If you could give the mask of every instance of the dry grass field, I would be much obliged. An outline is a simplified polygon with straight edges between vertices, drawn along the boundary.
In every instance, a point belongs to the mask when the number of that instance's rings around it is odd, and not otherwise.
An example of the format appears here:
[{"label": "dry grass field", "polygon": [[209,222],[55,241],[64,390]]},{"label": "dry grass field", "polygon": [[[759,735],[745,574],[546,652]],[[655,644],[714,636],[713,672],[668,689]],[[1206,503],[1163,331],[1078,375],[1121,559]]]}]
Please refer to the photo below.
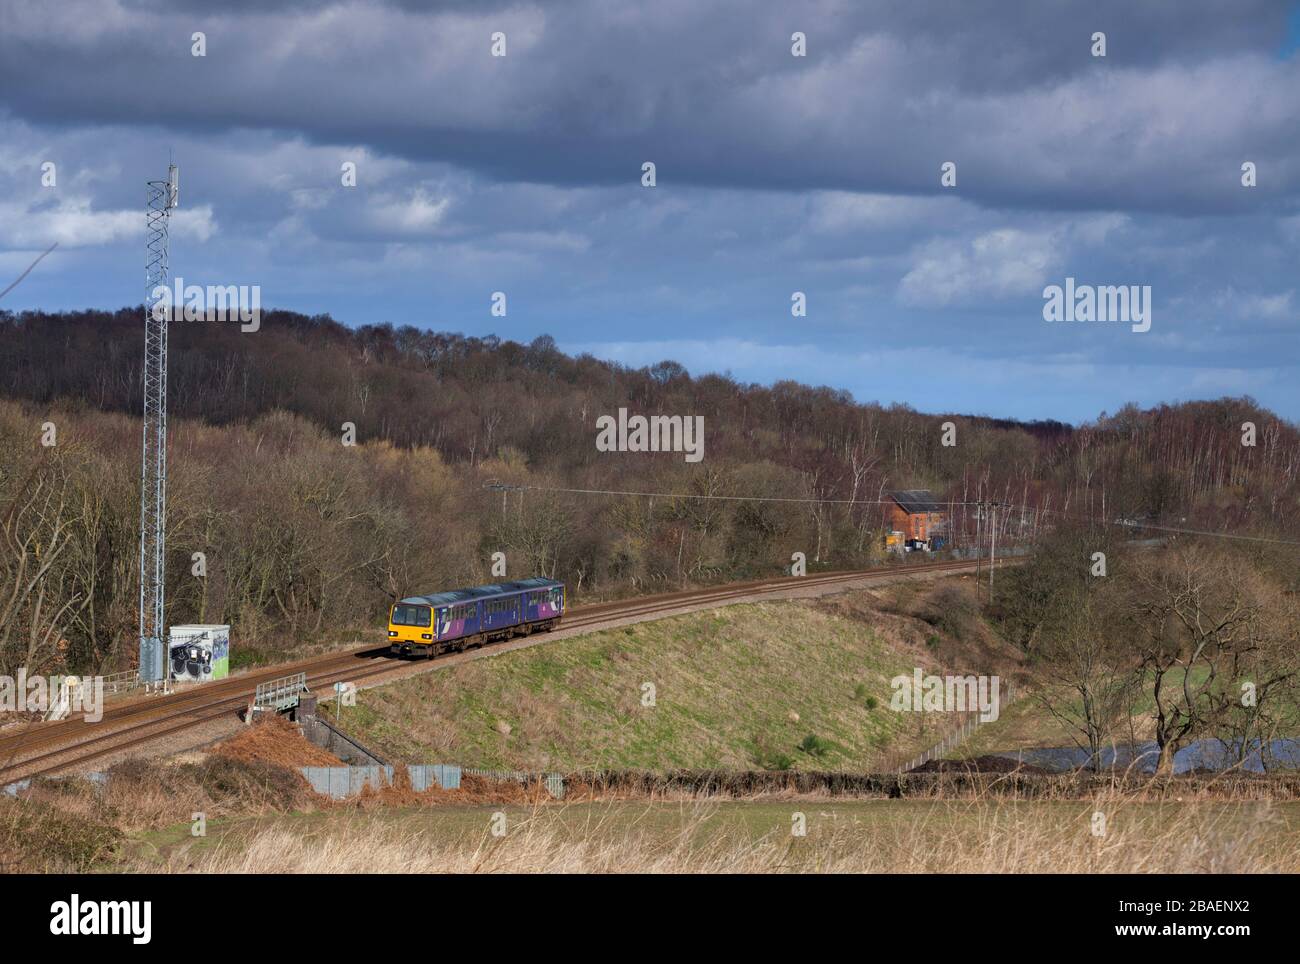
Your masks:
[{"label": "dry grass field", "polygon": [[[621,802],[397,810],[382,812],[339,811],[276,819],[245,819],[209,828],[210,838],[195,842],[184,829],[154,835],[137,845],[121,866],[136,871],[241,873],[580,872],[612,873],[819,872],[842,873],[1292,873],[1300,871],[1300,804],[1136,803],[1119,799],[1083,802],[967,801],[829,801],[796,800]],[[800,814],[806,822],[806,836],[791,832]],[[505,836],[493,836],[493,821],[504,822]]]},{"label": "dry grass field", "polygon": [[[722,796],[717,784],[567,782],[566,801],[553,801],[540,784],[529,788],[467,776],[460,790],[415,794],[408,785],[338,803],[314,795],[294,766],[329,761],[285,722],[253,728],[208,753],[191,753],[166,765],[140,759],[116,765],[103,788],[78,780],[42,780],[18,800],[0,796],[0,868],[32,871],[215,873],[580,872],[613,873],[1300,873],[1300,806],[1294,780],[1190,778],[1163,781],[986,774],[912,777],[901,800],[882,784],[831,795],[809,770],[861,774],[931,741],[944,721],[888,710],[889,678],[917,666],[1005,665],[1014,673],[1015,662],[996,648],[960,580],[942,586],[845,595],[828,600],[749,604],[680,616],[497,656],[371,690],[344,713],[343,726],[393,759],[582,773],[601,768],[650,772],[710,768],[741,778]],[[1064,740],[1048,728],[1040,701],[1025,699],[954,754]],[[656,686],[653,706],[640,701],[645,681]],[[764,770],[798,770],[801,782]],[[204,814],[204,832],[195,836],[195,813]]]}]

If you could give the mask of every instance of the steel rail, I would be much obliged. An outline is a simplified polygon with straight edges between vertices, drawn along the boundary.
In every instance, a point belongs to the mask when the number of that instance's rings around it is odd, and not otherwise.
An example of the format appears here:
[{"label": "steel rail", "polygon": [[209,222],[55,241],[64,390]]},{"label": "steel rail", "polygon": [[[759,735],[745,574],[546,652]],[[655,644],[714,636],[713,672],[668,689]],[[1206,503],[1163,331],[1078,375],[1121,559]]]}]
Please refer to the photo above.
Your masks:
[{"label": "steel rail", "polygon": [[[274,680],[296,671],[306,673],[309,687],[345,680],[359,681],[397,671],[412,663],[387,659],[386,647],[365,646],[328,655],[278,665],[161,698],[148,697],[105,710],[102,720],[86,724],[83,713],[0,740],[0,758],[10,758],[0,770],[0,785],[19,779],[52,774],[142,745],[220,717],[251,702],[257,684]],[[864,580],[974,570],[974,561],[958,560],[941,562],[763,579],[719,587],[685,590],[574,607],[556,631],[588,628],[632,618],[676,612],[690,607]],[[520,637],[477,646],[481,653],[519,647]],[[467,652],[455,649],[433,658],[435,663]],[[370,656],[375,664],[359,668],[355,661]],[[15,759],[18,754],[31,750],[45,751]],[[540,634],[529,646],[545,641]],[[86,739],[68,739],[82,734]]]}]

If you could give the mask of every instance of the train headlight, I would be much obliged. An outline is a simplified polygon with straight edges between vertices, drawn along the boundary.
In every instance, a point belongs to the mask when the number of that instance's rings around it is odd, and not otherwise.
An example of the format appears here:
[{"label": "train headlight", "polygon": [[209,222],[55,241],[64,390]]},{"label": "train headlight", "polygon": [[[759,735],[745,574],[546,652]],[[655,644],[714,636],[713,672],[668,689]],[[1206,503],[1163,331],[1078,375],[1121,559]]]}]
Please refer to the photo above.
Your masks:
[{"label": "train headlight", "polygon": [[394,637],[398,635],[397,631],[390,630],[389,629],[388,634],[390,637]]},{"label": "train headlight", "polygon": [[422,634],[422,639],[429,640],[433,639],[431,634],[425,633],[426,634]]}]

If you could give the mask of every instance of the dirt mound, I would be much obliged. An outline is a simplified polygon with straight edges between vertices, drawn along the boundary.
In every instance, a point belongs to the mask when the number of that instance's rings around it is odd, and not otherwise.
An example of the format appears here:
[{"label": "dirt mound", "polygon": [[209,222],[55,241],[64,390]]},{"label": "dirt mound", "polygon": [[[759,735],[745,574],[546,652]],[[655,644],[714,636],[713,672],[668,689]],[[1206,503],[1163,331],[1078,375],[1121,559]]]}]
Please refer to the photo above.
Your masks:
[{"label": "dirt mound", "polygon": [[1010,758],[992,755],[985,755],[968,759],[954,760],[931,760],[907,772],[910,773],[1018,773],[1028,775],[1051,775],[1053,771],[1034,765],[1018,761]]},{"label": "dirt mound", "polygon": [[256,761],[294,768],[308,766],[343,766],[342,760],[307,741],[296,726],[280,716],[270,716],[253,724],[237,735],[216,745],[212,750],[213,754],[244,762]]}]

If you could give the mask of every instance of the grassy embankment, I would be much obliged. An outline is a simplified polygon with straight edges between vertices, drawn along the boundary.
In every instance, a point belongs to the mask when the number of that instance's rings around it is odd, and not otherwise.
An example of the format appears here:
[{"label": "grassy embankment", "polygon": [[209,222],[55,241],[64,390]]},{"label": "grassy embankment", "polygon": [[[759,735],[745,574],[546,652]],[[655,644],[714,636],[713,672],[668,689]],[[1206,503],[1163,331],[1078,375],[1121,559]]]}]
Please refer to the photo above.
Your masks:
[{"label": "grassy embankment", "polygon": [[[888,590],[883,596],[861,593],[820,601],[782,601],[730,606],[547,643],[360,692],[356,708],[345,708],[342,726],[395,761],[454,762],[464,766],[536,770],[716,768],[867,771],[934,743],[955,722],[952,714],[891,712],[889,679],[917,668],[979,671],[973,663],[997,658],[975,616],[961,624],[925,617],[932,593],[942,593],[949,606],[963,607],[969,587],[955,584],[945,588]],[[653,685],[654,706],[642,704]]]}]

